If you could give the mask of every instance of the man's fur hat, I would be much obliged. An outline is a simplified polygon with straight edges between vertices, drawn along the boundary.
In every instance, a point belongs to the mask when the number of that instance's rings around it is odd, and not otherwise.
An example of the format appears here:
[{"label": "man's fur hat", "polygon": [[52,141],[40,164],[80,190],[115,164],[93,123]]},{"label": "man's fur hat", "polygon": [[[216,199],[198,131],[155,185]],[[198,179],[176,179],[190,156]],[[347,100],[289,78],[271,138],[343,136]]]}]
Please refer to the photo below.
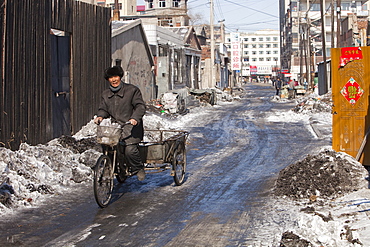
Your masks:
[{"label": "man's fur hat", "polygon": [[123,76],[124,72],[121,66],[112,66],[114,67],[110,67],[105,70],[105,74],[104,77],[107,81],[110,77],[116,76],[119,76],[121,79]]}]

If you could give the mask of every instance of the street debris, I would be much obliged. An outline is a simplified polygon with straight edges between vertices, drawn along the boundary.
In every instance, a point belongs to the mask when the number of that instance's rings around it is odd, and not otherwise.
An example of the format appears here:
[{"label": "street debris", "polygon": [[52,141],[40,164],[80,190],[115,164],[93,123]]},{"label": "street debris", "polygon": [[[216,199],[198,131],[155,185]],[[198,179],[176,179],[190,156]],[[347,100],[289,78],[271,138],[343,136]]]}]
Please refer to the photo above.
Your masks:
[{"label": "street debris", "polygon": [[310,114],[308,113],[328,112],[332,112],[332,95],[330,91],[326,94],[321,96],[319,96],[312,94],[309,95],[296,98],[297,103],[295,107],[292,110],[297,113],[303,113]]}]

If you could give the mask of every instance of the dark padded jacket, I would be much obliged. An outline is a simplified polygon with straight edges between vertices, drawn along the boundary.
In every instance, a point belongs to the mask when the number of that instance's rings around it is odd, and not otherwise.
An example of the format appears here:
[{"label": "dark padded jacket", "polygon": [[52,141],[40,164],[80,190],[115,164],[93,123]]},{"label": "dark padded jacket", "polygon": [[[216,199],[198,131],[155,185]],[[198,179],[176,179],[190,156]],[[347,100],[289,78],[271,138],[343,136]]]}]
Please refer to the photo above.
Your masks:
[{"label": "dark padded jacket", "polygon": [[[131,144],[140,142],[143,138],[144,131],[142,117],[144,116],[146,109],[144,101],[143,101],[141,92],[138,87],[131,84],[127,84],[122,82],[123,83],[122,88],[117,92],[115,93],[108,89],[102,92],[102,98],[97,115],[99,117],[107,118],[111,117],[113,121],[117,122],[121,124],[126,122],[131,118],[136,120],[139,123],[131,129],[132,126],[126,125],[124,128],[124,134],[126,131],[126,136],[122,136],[127,144]],[[131,133],[127,134],[127,129],[131,130]]]}]

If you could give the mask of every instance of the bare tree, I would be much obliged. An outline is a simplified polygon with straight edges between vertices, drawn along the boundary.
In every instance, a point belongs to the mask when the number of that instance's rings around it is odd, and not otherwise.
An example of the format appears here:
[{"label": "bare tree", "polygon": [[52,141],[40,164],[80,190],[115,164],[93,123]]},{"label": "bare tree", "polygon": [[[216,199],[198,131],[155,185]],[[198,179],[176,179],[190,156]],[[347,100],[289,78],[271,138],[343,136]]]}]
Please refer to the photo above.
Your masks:
[{"label": "bare tree", "polygon": [[205,22],[206,22],[203,14],[201,13],[196,13],[188,12],[188,14],[190,18],[190,24],[192,25],[196,25],[205,24]]}]

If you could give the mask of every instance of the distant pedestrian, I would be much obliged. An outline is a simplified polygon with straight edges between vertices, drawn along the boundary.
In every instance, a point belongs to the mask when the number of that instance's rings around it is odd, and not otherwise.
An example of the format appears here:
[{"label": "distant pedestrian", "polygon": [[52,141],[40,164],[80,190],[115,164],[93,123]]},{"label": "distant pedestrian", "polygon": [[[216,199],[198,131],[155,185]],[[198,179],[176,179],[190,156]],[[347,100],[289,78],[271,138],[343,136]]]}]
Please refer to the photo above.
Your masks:
[{"label": "distant pedestrian", "polygon": [[275,83],[276,95],[279,95],[280,90],[282,85],[282,81],[278,78]]}]

